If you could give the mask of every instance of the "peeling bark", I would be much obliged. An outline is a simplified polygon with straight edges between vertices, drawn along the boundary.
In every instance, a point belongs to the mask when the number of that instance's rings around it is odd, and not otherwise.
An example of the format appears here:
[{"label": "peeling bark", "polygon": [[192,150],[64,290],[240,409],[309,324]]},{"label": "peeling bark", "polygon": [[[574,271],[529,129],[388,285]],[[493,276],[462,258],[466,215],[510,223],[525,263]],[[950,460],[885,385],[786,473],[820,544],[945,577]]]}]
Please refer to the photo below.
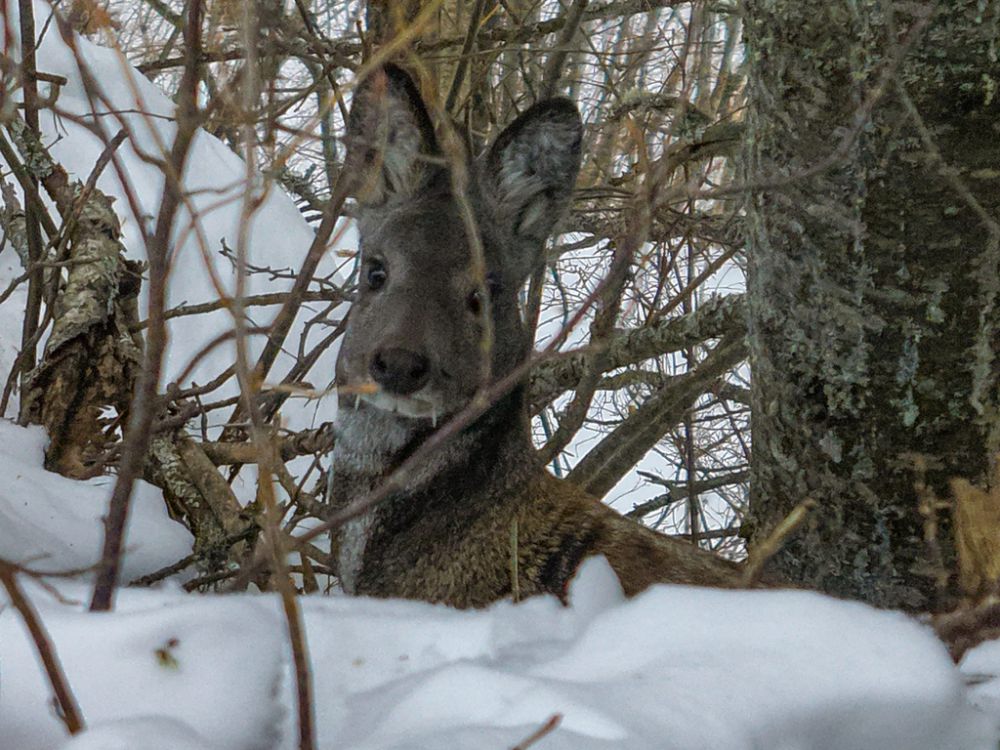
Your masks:
[{"label": "peeling bark", "polygon": [[[65,285],[57,297],[53,312],[53,327],[40,362],[25,379],[22,410],[29,422],[44,425],[50,438],[45,467],[71,477],[83,478],[94,474],[93,462],[102,455],[110,438],[105,432],[108,421],[118,421],[127,413],[142,352],[142,339],[133,331],[138,322],[137,299],[140,286],[141,263],[126,260],[120,240],[120,225],[108,197],[96,190],[86,199],[73,228],[68,257],[71,263]],[[111,406],[117,413],[109,418],[104,411]]]},{"label": "peeling bark", "polygon": [[11,185],[5,181],[0,181],[0,189],[3,199],[3,206],[0,210],[0,221],[6,238],[19,257],[22,267],[28,268],[30,264],[25,214]]},{"label": "peeling bark", "polygon": [[[942,591],[927,547],[915,487],[914,456],[926,456],[928,485],[940,497],[948,496],[947,481],[958,476],[983,485],[1000,440],[1000,317],[996,308],[1000,261],[995,220],[1000,214],[1000,73],[997,13],[972,0],[936,4],[924,30],[908,39],[925,6],[837,0],[748,0],[746,35],[751,73],[744,158],[745,179],[772,187],[754,190],[747,207],[750,260],[748,285],[753,415],[752,505],[757,542],[799,502],[812,497],[820,506],[770,563],[782,576],[825,591],[882,605],[920,610],[948,607],[958,590],[953,575]],[[937,539],[945,569],[955,571],[955,548],[946,518]],[[816,174],[809,171],[835,153],[839,143],[843,156]],[[856,123],[881,87],[868,123]]]}]

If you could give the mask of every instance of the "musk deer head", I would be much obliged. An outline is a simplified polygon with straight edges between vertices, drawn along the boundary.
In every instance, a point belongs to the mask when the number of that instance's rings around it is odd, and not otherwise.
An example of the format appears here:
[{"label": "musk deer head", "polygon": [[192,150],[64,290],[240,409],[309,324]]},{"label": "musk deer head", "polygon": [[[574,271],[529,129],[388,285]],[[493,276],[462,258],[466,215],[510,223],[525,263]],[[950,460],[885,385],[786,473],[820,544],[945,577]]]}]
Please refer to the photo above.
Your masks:
[{"label": "musk deer head", "polygon": [[413,80],[399,68],[388,66],[371,74],[355,92],[347,130],[348,168],[358,170],[357,216],[361,247],[359,290],[349,317],[336,368],[342,410],[361,405],[415,420],[432,420],[458,412],[488,380],[503,377],[526,356],[529,346],[517,302],[524,282],[541,260],[543,245],[569,201],[579,166],[582,125],[576,107],[566,99],[551,99],[532,106],[500,134],[482,156],[473,159],[462,152],[457,176],[454,157],[444,158],[431,118]]}]

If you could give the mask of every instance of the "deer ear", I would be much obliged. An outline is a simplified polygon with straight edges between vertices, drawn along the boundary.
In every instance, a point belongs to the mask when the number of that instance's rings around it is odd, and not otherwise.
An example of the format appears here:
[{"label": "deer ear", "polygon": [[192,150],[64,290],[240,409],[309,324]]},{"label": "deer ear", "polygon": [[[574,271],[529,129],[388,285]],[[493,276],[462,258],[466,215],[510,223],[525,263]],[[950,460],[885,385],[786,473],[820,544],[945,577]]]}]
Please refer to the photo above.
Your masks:
[{"label": "deer ear", "polygon": [[345,168],[355,171],[357,181],[353,192],[362,207],[378,207],[394,197],[406,198],[415,194],[428,178],[432,168],[427,159],[439,153],[433,125],[415,82],[405,71],[393,65],[388,65],[370,74],[355,91],[348,120],[346,137],[347,153]]},{"label": "deer ear", "polygon": [[521,254],[522,276],[527,276],[537,261],[544,243],[569,204],[580,164],[582,122],[576,106],[568,99],[556,98],[538,103],[522,114],[500,134],[487,156],[486,171],[493,184],[500,221],[511,228]]}]

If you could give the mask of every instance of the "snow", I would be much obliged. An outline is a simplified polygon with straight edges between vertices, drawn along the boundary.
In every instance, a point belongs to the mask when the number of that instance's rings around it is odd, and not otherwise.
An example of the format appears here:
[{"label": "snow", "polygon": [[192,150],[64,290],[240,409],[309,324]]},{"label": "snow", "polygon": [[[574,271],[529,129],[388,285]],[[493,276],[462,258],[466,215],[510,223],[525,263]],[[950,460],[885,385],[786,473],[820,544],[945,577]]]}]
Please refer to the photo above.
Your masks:
[{"label": "snow", "polygon": [[[245,163],[222,142],[199,130],[192,144],[184,175],[186,203],[177,216],[166,307],[218,300],[217,281],[227,295],[235,292],[235,275],[230,261],[221,255],[222,243],[235,250],[243,226],[247,224],[246,245],[248,263],[278,269],[299,268],[314,234],[290,198],[271,184],[256,184],[248,191]],[[126,190],[111,164],[102,173],[97,186],[113,198],[122,224],[122,241],[130,257],[145,258],[139,222],[152,228],[163,191],[163,175],[150,158],[161,159],[174,138],[173,102],[125,61],[123,54],[76,37],[78,51],[107,101],[96,105],[97,119],[84,89],[74,54],[62,40],[54,23],[45,24],[52,11],[46,3],[34,0],[36,27],[43,35],[37,50],[37,69],[67,78],[68,84],[60,88],[57,105],[60,111],[99,122],[109,138],[125,127],[131,136],[116,152],[138,207],[138,218],[131,209]],[[102,140],[72,120],[48,111],[41,113],[41,130],[53,156],[75,180],[86,180],[105,147]],[[167,322],[171,341],[166,351],[164,383],[176,378],[199,351],[222,331],[233,328],[229,312],[219,311],[194,318],[179,317]],[[0,363],[6,373],[13,359],[24,306],[24,285],[0,309]],[[233,362],[235,347],[230,344],[217,347],[200,361],[183,386],[210,381]],[[246,295],[286,291],[292,280],[261,274],[247,277]],[[289,406],[283,412],[291,428],[298,429],[314,422],[314,404],[301,409]],[[0,264],[0,289],[21,272],[13,253],[7,251]],[[252,325],[267,325],[276,313],[276,307],[250,309]],[[4,4],[11,16],[10,31],[14,33],[10,54],[18,56],[16,4]],[[333,374],[335,349],[322,356],[313,372]],[[307,305],[288,340],[297,343],[305,319],[319,308]],[[281,377],[295,359],[291,354],[282,353],[271,375]],[[244,202],[256,200],[263,190],[267,193],[260,208],[247,219],[243,215]],[[338,264],[332,252],[319,269],[319,275],[332,273]],[[238,392],[235,382],[213,393],[211,398],[225,398]],[[321,407],[327,411],[318,421],[329,420],[333,399]],[[255,357],[263,341],[258,336],[250,342]],[[342,241],[356,245],[355,234],[349,229]],[[327,332],[313,333],[314,340]]]},{"label": "snow", "polygon": [[211,744],[188,726],[178,721],[158,716],[151,716],[122,720],[115,720],[102,723],[86,731],[63,745],[64,750],[215,750],[220,746]]},{"label": "snow", "polygon": [[1000,733],[1000,641],[994,640],[985,642],[966,652],[960,663],[960,668],[970,686],[969,694],[971,703],[994,718],[995,723]]},{"label": "snow", "polygon": [[[423,603],[330,597],[301,598],[313,674],[319,749],[510,748],[558,713],[562,721],[540,744],[548,750],[663,749],[794,750],[983,750],[997,747],[993,722],[968,704],[962,679],[931,631],[908,617],[806,592],[782,591],[723,592],[663,585],[625,602],[604,559],[588,561],[573,587],[569,608],[550,598],[500,603],[485,611],[464,612]],[[0,746],[26,750],[167,747],[164,737],[177,737],[175,747],[242,749],[295,747],[290,659],[279,604],[272,595],[188,596],[174,589],[121,591],[116,613],[93,616],[30,587],[91,731],[68,743],[48,701],[48,689],[17,615],[8,608],[0,614],[0,740]]]},{"label": "snow", "polygon": [[[28,565],[33,568],[46,571],[66,571],[92,567],[99,561],[103,542],[102,520],[115,477],[101,477],[85,481],[76,481],[42,469],[43,451],[47,439],[42,427],[23,428],[0,419],[0,465],[3,469],[3,480],[0,484],[0,558]],[[192,537],[185,528],[169,519],[160,490],[140,480],[135,489],[126,531],[122,575],[127,581],[168,565],[191,553]]]},{"label": "snow", "polygon": [[[223,748],[258,750],[273,747],[282,711],[274,697],[282,675],[283,654],[280,641],[271,636],[281,628],[273,613],[248,599],[232,597],[203,598],[171,596],[140,597],[146,601],[133,610],[107,614],[88,614],[78,607],[59,604],[42,596],[34,597],[86,722],[106,723],[102,732],[112,735],[139,731],[133,722],[121,719],[183,723],[207,741]],[[0,737],[6,747],[30,750],[59,747],[65,739],[65,730],[53,713],[48,700],[48,687],[36,663],[34,652],[15,613],[8,608],[0,617],[0,663],[3,667],[4,694],[0,702]]]},{"label": "snow", "polygon": [[[548,597],[468,613],[416,602],[313,596],[300,598],[311,665],[318,749],[512,748],[558,713],[559,725],[536,745],[547,750],[703,750],[995,750],[1000,733],[1000,650],[994,642],[971,651],[958,671],[929,629],[902,615],[797,591],[724,592],[663,585],[627,602],[604,560],[588,561],[572,589],[569,608]],[[50,689],[20,617],[0,591],[0,750],[283,750],[296,747],[294,693],[286,626],[279,603],[270,595],[187,595],[172,580],[155,589],[121,589],[112,613],[88,614],[86,580],[50,579],[64,599],[25,577],[20,578],[49,633],[88,730],[70,739],[52,707]],[[113,478],[77,482],[43,471],[44,433],[0,420],[0,558],[47,570],[84,568],[98,561],[103,515]],[[192,195],[200,232],[185,231],[191,216],[179,222],[169,305],[216,298],[209,267],[231,291],[233,271],[216,251],[223,236],[232,247],[240,229],[244,170],[239,158],[204,133],[196,139],[185,181]],[[79,39],[79,49],[115,107],[134,110],[137,97],[151,117],[123,114],[136,136],[119,150],[143,214],[155,214],[162,177],[136,154],[170,142],[172,103],[128,67],[117,53]],[[148,573],[187,555],[191,536],[167,516],[158,490],[139,482],[128,527],[125,579]],[[264,265],[298,267],[312,234],[289,199],[274,188],[254,220],[249,242],[250,259]],[[74,123],[46,114],[42,120],[56,157],[77,177],[85,178],[103,146]],[[230,323],[226,312],[172,322],[167,377],[175,376],[195,352]],[[89,111],[73,58],[50,25],[38,52],[40,69],[69,78],[58,105],[81,114]],[[24,287],[0,306],[0,368],[7,373],[18,346]],[[128,249],[141,258],[138,224],[111,169],[99,185],[118,199]],[[329,415],[332,400],[283,413],[292,428]],[[200,381],[231,363],[232,350],[213,352],[192,377]],[[12,251],[0,253],[0,288],[21,273]],[[249,293],[287,289],[288,282],[252,278]],[[333,350],[313,370],[332,374]],[[47,8],[36,2],[37,27],[43,29]],[[259,323],[270,321],[273,311],[254,311]]]}]

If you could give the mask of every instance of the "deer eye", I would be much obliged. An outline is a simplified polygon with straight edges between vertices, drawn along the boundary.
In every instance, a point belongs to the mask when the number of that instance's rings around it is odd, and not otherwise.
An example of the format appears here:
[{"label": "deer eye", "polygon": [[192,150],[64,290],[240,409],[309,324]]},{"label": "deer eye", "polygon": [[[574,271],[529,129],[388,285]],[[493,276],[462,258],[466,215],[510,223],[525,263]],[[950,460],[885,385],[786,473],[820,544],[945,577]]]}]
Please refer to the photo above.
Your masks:
[{"label": "deer eye", "polygon": [[[483,305],[480,291],[478,288],[471,291],[467,298],[467,307],[472,314],[477,316],[481,314]],[[495,300],[500,290],[500,282],[496,273],[488,273],[485,278],[485,286],[491,301]]]},{"label": "deer eye", "polygon": [[383,286],[387,279],[387,271],[380,261],[374,260],[368,263],[366,278],[369,290],[377,290]]},{"label": "deer eye", "polygon": [[472,314],[476,316],[480,315],[482,311],[482,298],[479,290],[476,289],[469,293],[467,300],[467,307]]}]

